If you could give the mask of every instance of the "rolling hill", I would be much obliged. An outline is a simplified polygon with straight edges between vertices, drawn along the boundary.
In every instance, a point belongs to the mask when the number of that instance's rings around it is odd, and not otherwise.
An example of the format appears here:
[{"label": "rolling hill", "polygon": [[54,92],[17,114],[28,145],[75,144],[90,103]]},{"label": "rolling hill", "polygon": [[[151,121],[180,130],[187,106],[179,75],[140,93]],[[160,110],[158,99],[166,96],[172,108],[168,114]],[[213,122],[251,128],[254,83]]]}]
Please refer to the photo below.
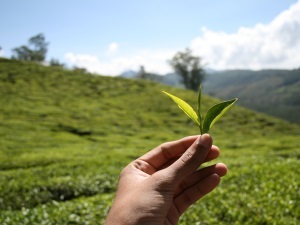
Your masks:
[{"label": "rolling hill", "polygon": [[[53,67],[46,67],[34,63],[0,59],[0,220],[0,224],[101,224],[104,220],[113,198],[119,173],[124,166],[135,158],[164,142],[199,133],[198,129],[178,108],[161,90],[165,90],[182,98],[192,105],[196,105],[197,96],[195,92],[180,89],[145,80],[135,80],[95,75]],[[221,148],[222,156],[217,160],[228,164],[229,172],[217,189],[194,206],[181,218],[180,224],[195,224],[199,222],[206,224],[297,224],[300,213],[298,205],[300,180],[298,169],[300,161],[300,126],[243,108],[236,106],[215,125],[211,132],[215,144]],[[218,102],[215,98],[203,96],[204,110]]]},{"label": "rolling hill", "polygon": [[300,123],[300,69],[296,69],[294,70],[263,70],[259,71],[239,70],[231,70],[210,74],[207,77],[204,87],[204,92],[213,96],[223,99],[235,97],[239,98],[239,104],[245,107],[290,121],[293,122]]},{"label": "rolling hill", "polygon": [[[298,113],[300,109],[300,69],[296,69],[292,70],[262,70],[258,71],[246,70],[229,70],[221,71],[207,70],[206,78],[203,84],[203,92],[211,96],[223,99],[239,98],[238,104],[247,108],[273,116],[284,119],[291,122],[300,123],[300,114]],[[180,76],[175,73],[170,73],[163,76],[147,73],[146,75],[146,79],[177,87],[183,87]],[[122,77],[131,78],[137,78],[137,73],[133,71],[128,71],[120,76]]]}]

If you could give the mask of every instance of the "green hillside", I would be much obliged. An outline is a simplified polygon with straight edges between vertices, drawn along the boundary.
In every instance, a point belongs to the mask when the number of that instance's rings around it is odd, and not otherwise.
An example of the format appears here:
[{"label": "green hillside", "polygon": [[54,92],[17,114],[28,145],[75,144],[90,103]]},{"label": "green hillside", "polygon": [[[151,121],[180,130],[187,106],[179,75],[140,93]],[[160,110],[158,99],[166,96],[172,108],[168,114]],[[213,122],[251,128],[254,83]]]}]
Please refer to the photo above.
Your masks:
[{"label": "green hillside", "polygon": [[207,78],[204,87],[205,93],[224,99],[235,97],[239,97],[239,104],[245,107],[293,122],[300,123],[300,69],[296,69],[294,70],[263,70],[259,71],[241,70],[230,70],[207,75]]},{"label": "green hillside", "polygon": [[[178,96],[195,106],[197,96],[195,92],[178,89],[144,80],[132,80],[87,74],[29,63],[0,59],[0,220],[0,224],[6,225],[43,224],[102,224],[113,198],[120,170],[133,159],[164,142],[199,133],[198,129],[160,90],[165,90]],[[179,223],[181,224],[297,224],[300,220],[299,196],[300,176],[298,172],[300,160],[300,126],[235,106],[216,124],[211,133],[214,139],[214,143],[220,147],[222,154],[218,160],[227,164],[229,169],[228,174],[217,189],[188,210]],[[220,100],[204,96],[204,111]]]}]

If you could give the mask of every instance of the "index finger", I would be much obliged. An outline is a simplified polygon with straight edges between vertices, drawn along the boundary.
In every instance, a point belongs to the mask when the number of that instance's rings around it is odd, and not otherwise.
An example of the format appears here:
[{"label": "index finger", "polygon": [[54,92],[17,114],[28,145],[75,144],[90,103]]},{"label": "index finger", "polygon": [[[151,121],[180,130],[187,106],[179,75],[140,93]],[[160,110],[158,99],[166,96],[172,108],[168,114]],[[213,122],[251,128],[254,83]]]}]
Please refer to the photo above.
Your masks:
[{"label": "index finger", "polygon": [[139,158],[139,160],[145,161],[146,162],[151,165],[154,169],[158,169],[170,160],[176,158],[180,155],[184,153],[195,141],[199,136],[200,135],[196,135],[194,136],[190,136],[174,141],[165,143],[155,148]]}]

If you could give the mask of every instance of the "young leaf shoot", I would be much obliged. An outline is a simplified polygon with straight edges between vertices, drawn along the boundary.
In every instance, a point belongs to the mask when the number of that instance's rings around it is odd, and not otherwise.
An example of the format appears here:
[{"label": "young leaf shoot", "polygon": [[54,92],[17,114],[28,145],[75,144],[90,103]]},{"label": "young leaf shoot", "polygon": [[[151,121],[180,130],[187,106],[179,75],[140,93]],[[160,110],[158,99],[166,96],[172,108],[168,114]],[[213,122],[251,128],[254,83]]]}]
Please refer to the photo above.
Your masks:
[{"label": "young leaf shoot", "polygon": [[211,107],[208,111],[205,116],[202,116],[201,109],[201,108],[202,86],[200,84],[198,99],[197,114],[194,110],[190,105],[181,99],[167,92],[163,91],[163,93],[169,96],[178,106],[181,110],[185,112],[185,114],[191,118],[198,126],[201,134],[208,133],[212,126],[221,118],[224,113],[230,109],[237,100],[237,98],[230,100],[222,102]]}]

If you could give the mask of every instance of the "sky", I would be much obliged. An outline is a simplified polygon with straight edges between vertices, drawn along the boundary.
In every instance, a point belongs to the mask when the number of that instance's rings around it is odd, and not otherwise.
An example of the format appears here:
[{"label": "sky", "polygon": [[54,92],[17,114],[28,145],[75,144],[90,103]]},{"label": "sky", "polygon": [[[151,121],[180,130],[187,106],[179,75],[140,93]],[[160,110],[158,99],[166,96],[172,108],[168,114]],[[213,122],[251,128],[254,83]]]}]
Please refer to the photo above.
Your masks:
[{"label": "sky", "polygon": [[300,67],[300,0],[286,0],[282,1],[270,0],[216,0],[212,1],[202,0],[105,0],[62,0],[8,0],[0,0],[0,56],[9,58],[12,54],[12,49],[26,44],[29,38],[39,33],[43,33],[49,43],[47,57],[48,62],[52,57],[64,63],[70,68],[74,66],[86,68],[90,72],[106,75],[115,76],[127,70],[138,70],[142,64],[146,71],[161,74],[173,72],[168,62],[178,51],[190,48],[194,55],[200,56],[206,68],[217,70],[232,69],[292,69]]}]

